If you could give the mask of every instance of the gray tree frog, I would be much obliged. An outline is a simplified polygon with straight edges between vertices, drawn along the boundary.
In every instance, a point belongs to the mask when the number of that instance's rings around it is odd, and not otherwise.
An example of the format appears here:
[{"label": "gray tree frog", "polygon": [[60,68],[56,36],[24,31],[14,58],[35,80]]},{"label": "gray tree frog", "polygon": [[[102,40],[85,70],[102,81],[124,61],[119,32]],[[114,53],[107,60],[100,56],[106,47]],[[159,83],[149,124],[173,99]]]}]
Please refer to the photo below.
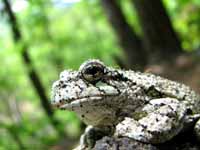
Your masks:
[{"label": "gray tree frog", "polygon": [[79,149],[88,149],[92,148],[96,141],[105,135],[120,137],[128,137],[141,142],[156,144],[163,143],[168,141],[181,132],[189,128],[194,127],[195,134],[200,140],[200,96],[187,86],[149,73],[143,73],[130,70],[121,70],[105,66],[101,61],[92,59],[85,62],[81,65],[78,71],[68,70],[63,71],[60,75],[60,79],[53,84],[52,89],[52,103],[53,107],[76,112],[82,121],[89,125],[85,132],[81,138],[81,143]]}]

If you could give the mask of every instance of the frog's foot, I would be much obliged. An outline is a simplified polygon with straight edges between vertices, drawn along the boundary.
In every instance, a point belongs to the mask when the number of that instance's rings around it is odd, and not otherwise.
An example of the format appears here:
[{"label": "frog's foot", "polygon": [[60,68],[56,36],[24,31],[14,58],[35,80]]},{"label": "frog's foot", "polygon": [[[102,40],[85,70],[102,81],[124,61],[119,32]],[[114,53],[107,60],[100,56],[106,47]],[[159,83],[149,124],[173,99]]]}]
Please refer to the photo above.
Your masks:
[{"label": "frog's foot", "polygon": [[[196,123],[194,128],[194,131],[197,138],[200,143],[200,119]],[[200,116],[200,114],[199,115]],[[200,118],[200,117],[199,118]]]},{"label": "frog's foot", "polygon": [[80,146],[79,146],[80,148],[78,149],[83,150],[89,150],[93,148],[97,140],[101,139],[104,136],[109,134],[110,132],[110,128],[98,128],[90,126],[88,126],[85,131],[83,135],[81,136],[80,141]]},{"label": "frog's foot", "polygon": [[127,118],[117,125],[115,133],[116,136],[124,136],[129,137],[142,142],[150,143],[155,144],[162,143],[169,140],[179,133],[183,128],[186,114],[186,106],[178,101],[177,99],[171,98],[162,98],[160,99],[155,99],[150,101],[144,108],[147,114],[146,116],[138,120],[135,120],[131,118]]}]

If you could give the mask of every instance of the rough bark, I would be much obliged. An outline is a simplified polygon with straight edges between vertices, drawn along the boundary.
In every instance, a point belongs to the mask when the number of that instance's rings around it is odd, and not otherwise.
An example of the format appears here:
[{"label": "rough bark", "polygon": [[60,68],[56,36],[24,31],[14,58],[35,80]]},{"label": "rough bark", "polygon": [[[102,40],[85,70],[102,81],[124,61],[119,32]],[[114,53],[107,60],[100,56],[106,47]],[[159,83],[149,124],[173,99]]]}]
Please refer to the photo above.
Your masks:
[{"label": "rough bark", "polygon": [[127,22],[125,17],[124,17],[123,13],[116,0],[101,0],[101,3],[105,11],[108,18],[108,19],[117,35],[117,36],[119,43],[124,51],[127,60],[127,64],[128,68],[137,69],[142,70],[146,64],[147,60],[146,57],[145,52],[141,44],[141,42],[139,38],[135,33],[131,27]]},{"label": "rough bark", "polygon": [[167,60],[173,58],[183,51],[182,50],[180,42],[173,28],[169,18],[163,5],[162,0],[152,0],[154,1],[146,0],[132,0],[133,3],[137,13],[139,17],[139,21],[140,21],[142,27],[143,35],[144,46],[149,56],[150,62],[157,63],[162,61],[163,60]]},{"label": "rough bark", "polygon": [[[28,47],[23,41],[20,29],[18,25],[17,19],[11,8],[11,6],[8,0],[3,0],[4,6],[5,6],[5,10],[8,16],[9,22],[10,23],[13,35],[13,38],[16,43],[21,42],[23,43],[22,52],[22,58],[25,64],[25,68],[26,66],[28,71],[28,76],[34,87],[37,93],[40,98],[41,103],[45,111],[51,122],[54,126],[57,130],[58,129],[57,125],[57,121],[54,119],[53,114],[53,110],[52,110],[48,99],[45,93],[45,92],[44,88],[36,71],[34,67],[33,66],[32,62],[28,53]],[[61,132],[59,132],[62,134],[65,134]]]},{"label": "rough bark", "polygon": [[200,148],[200,146],[195,137],[192,130],[189,131],[184,133],[182,133],[175,137],[171,140],[167,142],[160,144],[149,144],[140,142],[126,137],[117,138],[111,137],[103,137],[101,140],[97,141],[93,150],[199,150]]}]

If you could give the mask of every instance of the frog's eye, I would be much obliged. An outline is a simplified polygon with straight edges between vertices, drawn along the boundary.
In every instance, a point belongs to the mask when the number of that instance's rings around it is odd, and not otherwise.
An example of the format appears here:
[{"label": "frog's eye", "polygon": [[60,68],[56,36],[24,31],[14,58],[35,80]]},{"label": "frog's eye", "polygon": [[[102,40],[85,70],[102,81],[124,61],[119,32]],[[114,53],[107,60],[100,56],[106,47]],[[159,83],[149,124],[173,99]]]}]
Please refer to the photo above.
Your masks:
[{"label": "frog's eye", "polygon": [[87,81],[91,83],[96,83],[100,80],[101,80],[104,74],[105,66],[102,64],[95,62],[91,62],[85,65],[85,66],[81,68],[81,73],[83,78]]}]

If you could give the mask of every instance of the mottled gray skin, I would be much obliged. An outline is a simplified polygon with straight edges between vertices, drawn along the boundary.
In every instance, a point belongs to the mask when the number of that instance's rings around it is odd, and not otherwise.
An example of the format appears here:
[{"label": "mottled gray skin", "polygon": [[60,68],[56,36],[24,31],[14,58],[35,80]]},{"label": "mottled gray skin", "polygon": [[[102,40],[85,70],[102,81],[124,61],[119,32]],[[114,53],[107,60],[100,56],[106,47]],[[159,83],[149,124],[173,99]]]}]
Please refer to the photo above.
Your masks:
[{"label": "mottled gray skin", "polygon": [[144,73],[114,69],[106,66],[98,60],[88,60],[82,64],[78,71],[67,70],[62,72],[60,75],[60,79],[53,84],[52,91],[52,105],[57,108],[64,109],[76,112],[79,117],[88,125],[90,125],[81,139],[81,145],[78,149],[90,149],[94,144],[96,139],[95,134],[100,133],[118,137],[122,136],[132,138],[141,142],[156,144],[165,142],[171,139],[182,131],[195,125],[194,130],[198,138],[200,137],[200,121],[198,121],[200,117],[200,96],[197,94],[187,86],[149,73]]}]

